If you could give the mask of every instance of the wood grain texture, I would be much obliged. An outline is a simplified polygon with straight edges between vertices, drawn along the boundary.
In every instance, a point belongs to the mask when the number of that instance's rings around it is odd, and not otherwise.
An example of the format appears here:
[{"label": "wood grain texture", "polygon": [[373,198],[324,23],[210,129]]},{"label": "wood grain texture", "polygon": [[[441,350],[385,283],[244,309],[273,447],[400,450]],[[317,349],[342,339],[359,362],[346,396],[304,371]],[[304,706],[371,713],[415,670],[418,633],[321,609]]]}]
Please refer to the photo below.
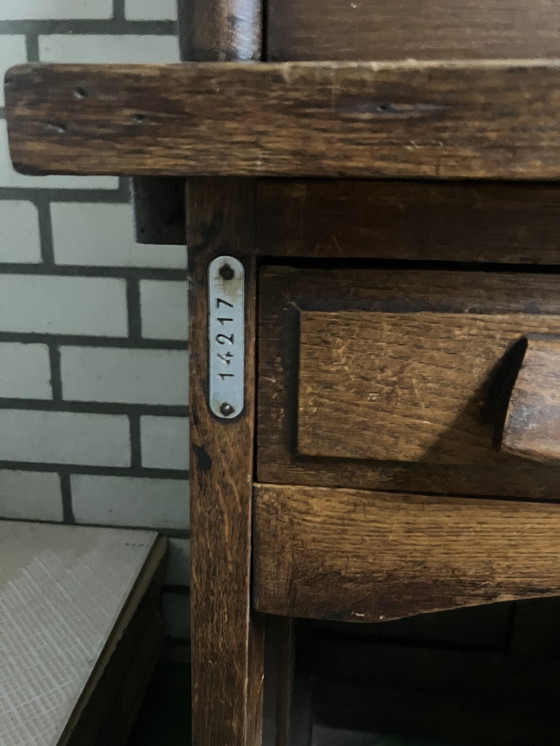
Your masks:
[{"label": "wood grain texture", "polygon": [[560,334],[560,316],[513,314],[368,313],[357,311],[334,312],[302,312],[300,316],[298,407],[298,453],[307,456],[457,464],[493,463],[500,459],[495,446],[496,422],[484,414],[495,391],[497,375],[507,376],[510,370],[502,371],[504,357],[526,334],[544,332]]},{"label": "wood grain texture", "polygon": [[554,179],[560,177],[559,117],[560,113],[560,63],[554,60],[418,63],[264,63],[256,65],[225,63],[139,66],[125,65],[26,65],[10,69],[6,78],[6,102],[12,160],[19,171],[85,174],[279,176]]},{"label": "wood grain texture", "polygon": [[[182,61],[216,61],[255,60],[260,58],[262,47],[262,0],[190,0],[177,3],[179,44]],[[135,214],[136,242],[159,244],[184,244],[186,235],[184,208],[185,182],[179,177],[137,177],[132,180],[132,191]]]},{"label": "wood grain texture", "polygon": [[[182,61],[256,60],[260,58],[262,47],[262,0],[244,0],[240,3],[233,0],[191,0],[178,3],[178,34]],[[136,177],[131,180],[133,205],[135,213],[135,236],[138,243],[185,245],[186,232],[184,206],[185,180],[180,177]]]},{"label": "wood grain texture", "polygon": [[560,462],[560,335],[555,338],[541,339],[528,339],[526,352],[509,402],[501,447],[504,452],[536,461],[556,463]]},{"label": "wood grain texture", "polygon": [[299,486],[255,485],[254,593],[256,609],[268,613],[325,619],[368,622],[399,618],[423,613],[508,600],[557,595],[560,591],[560,506],[504,501],[433,497]]},{"label": "wood grain texture", "polygon": [[396,3],[391,0],[355,0],[270,0],[268,10],[267,58],[273,60],[365,60],[373,58],[382,60],[411,58],[420,60],[435,59],[538,57],[554,57],[560,55],[560,41],[556,32],[560,21],[560,9],[554,0],[534,0],[529,4],[519,0],[450,0],[402,0]]},{"label": "wood grain texture", "polygon": [[436,260],[474,262],[547,264],[560,264],[560,249],[556,237],[560,232],[560,189],[556,184],[403,182],[349,180],[260,180],[258,187],[257,249],[261,255],[326,258],[380,258],[410,260]]},{"label": "wood grain texture", "polygon": [[[253,465],[254,417],[255,272],[251,250],[254,239],[254,182],[201,179],[189,181],[187,215],[189,234],[191,293],[191,438],[192,614],[193,741],[199,746],[260,746],[262,725],[263,635],[261,621],[251,613],[250,592],[251,516]],[[237,419],[223,422],[214,417],[208,407],[208,321],[207,268],[212,258],[222,254],[234,255],[244,263],[246,279],[246,350],[245,409]]]},{"label": "wood grain texture", "polygon": [[[423,461],[373,460],[374,436],[389,439],[391,426],[386,421],[388,433],[377,435],[374,402],[354,401],[337,406],[331,402],[314,421],[315,444],[307,442],[316,454],[323,448],[323,432],[328,453],[335,453],[337,437],[345,457],[307,456],[298,452],[298,376],[301,315],[320,313],[333,318],[348,313],[350,318],[364,317],[386,315],[389,326],[400,314],[430,316],[452,314],[474,332],[472,316],[488,317],[488,331],[482,331],[481,358],[477,363],[478,348],[473,336],[470,349],[474,359],[463,364],[462,380],[477,376],[475,368],[492,348],[491,336],[506,333],[500,319],[511,318],[513,325],[507,333],[509,345],[522,335],[524,322],[540,332],[555,329],[560,311],[560,276],[548,273],[421,270],[374,268],[343,268],[331,262],[323,270],[283,267],[266,267],[261,270],[259,324],[259,394],[257,470],[258,481],[339,486],[408,492],[514,497],[557,501],[559,493],[560,467],[543,465],[492,450],[492,438],[499,435],[512,385],[510,374],[518,371],[517,347],[499,366],[487,382],[484,407],[468,402],[463,440],[464,450],[457,446],[454,459],[442,452],[448,432],[435,451],[427,453]],[[365,362],[361,371],[354,367],[355,379],[330,381],[334,389],[315,391],[319,399],[345,397],[344,387],[363,392],[372,382]],[[328,358],[333,353],[332,341],[325,340],[325,348],[317,351],[317,379],[329,383]],[[412,401],[413,391],[406,379],[413,349],[422,350],[421,339],[404,351],[400,368]],[[344,342],[357,353],[356,362],[365,360],[369,351],[347,335]],[[352,415],[358,417],[361,431],[354,435],[350,432]],[[458,398],[472,396],[473,392],[457,392]],[[398,359],[391,361],[393,373],[397,372]],[[352,457],[350,443],[355,443],[358,452]],[[370,417],[362,417],[359,411],[362,405]],[[420,354],[429,362],[429,349]],[[383,360],[373,363],[381,372]],[[452,333],[461,335],[461,323]],[[433,383],[425,381],[424,394]],[[502,351],[503,338],[495,344]],[[308,442],[314,438],[310,429]],[[336,425],[327,420],[332,416]]]},{"label": "wood grain texture", "polygon": [[213,61],[255,61],[260,59],[262,51],[263,19],[263,0],[189,0],[178,4],[179,14],[178,22],[181,53],[182,60]]},{"label": "wood grain texture", "polygon": [[[191,370],[191,385],[195,385],[196,412],[204,415],[193,423],[191,434],[197,456],[198,502],[193,511],[192,535],[202,532],[192,564],[196,565],[197,591],[193,596],[193,621],[197,626],[191,642],[193,665],[193,743],[209,746],[220,743],[236,746],[261,746],[263,723],[264,633],[262,623],[251,613],[250,602],[251,492],[254,431],[254,340],[249,338],[246,350],[247,378],[247,407],[238,423],[219,424],[210,415],[207,406],[207,324],[206,267],[215,255],[226,252],[242,256],[247,272],[247,330],[255,332],[255,269],[253,257],[255,184],[201,182],[189,180],[187,184],[188,224],[195,220],[196,225],[189,227],[189,244],[192,257],[191,271],[199,284],[195,289],[197,314],[191,323],[201,326],[190,334],[198,341]],[[256,60],[262,51],[262,0],[189,0],[178,4],[179,38],[182,60]],[[219,508],[208,517],[209,502],[215,501]]]}]

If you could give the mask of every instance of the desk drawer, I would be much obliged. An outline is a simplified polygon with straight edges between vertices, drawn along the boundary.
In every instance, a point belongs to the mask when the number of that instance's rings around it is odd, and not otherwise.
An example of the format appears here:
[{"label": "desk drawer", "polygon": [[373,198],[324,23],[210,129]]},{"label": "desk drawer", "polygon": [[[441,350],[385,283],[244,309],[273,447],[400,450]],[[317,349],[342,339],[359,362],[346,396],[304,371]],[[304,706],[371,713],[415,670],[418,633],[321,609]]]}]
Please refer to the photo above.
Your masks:
[{"label": "desk drawer", "polygon": [[525,335],[546,331],[560,335],[560,316],[542,316],[527,314],[453,314],[421,311],[410,313],[347,311],[322,312],[304,311],[300,317],[297,434],[297,453],[307,456],[441,464],[494,463],[500,458],[495,447],[500,428],[500,413],[494,405],[497,392],[507,387],[518,365],[517,348],[521,354]]},{"label": "desk drawer", "polygon": [[509,496],[556,500],[560,494],[560,467],[543,465],[499,451],[508,400],[521,363],[528,338],[550,335],[560,337],[560,278],[550,274],[472,272],[394,269],[295,269],[282,267],[263,269],[260,285],[258,471],[259,481],[451,494]]}]

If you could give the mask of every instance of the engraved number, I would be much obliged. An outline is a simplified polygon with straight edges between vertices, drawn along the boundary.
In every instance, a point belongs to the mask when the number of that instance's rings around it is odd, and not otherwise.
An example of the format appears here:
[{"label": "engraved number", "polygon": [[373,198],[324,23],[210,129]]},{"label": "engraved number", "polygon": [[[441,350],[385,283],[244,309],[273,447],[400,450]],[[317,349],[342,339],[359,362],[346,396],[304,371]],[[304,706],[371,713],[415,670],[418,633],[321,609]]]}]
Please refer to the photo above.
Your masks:
[{"label": "engraved number", "polygon": [[230,419],[229,409],[237,415],[244,410],[244,390],[245,304],[244,267],[237,258],[229,256],[219,256],[212,260],[208,267],[208,325],[206,330],[208,343],[208,403],[211,411],[218,417],[224,419]]},{"label": "engraved number", "polygon": [[229,307],[229,308],[233,308],[234,307],[232,303],[229,303],[229,302],[218,297],[217,299],[216,297],[216,308],[220,308],[221,305],[225,305]]},{"label": "engraved number", "polygon": [[234,343],[234,334],[229,335],[223,334],[218,334],[216,337],[216,342],[219,344],[223,345],[228,344],[233,345]]}]

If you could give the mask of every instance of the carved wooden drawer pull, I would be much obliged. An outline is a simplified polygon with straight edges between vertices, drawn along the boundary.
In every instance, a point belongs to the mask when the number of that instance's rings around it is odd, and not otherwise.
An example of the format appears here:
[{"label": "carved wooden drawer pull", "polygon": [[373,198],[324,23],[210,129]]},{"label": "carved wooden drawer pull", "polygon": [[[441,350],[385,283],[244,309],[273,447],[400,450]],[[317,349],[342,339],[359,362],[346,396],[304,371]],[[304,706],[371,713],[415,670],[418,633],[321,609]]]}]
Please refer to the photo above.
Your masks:
[{"label": "carved wooden drawer pull", "polygon": [[528,339],[526,352],[510,398],[504,429],[501,448],[504,452],[542,462],[560,462],[560,337],[548,337],[539,339]]}]

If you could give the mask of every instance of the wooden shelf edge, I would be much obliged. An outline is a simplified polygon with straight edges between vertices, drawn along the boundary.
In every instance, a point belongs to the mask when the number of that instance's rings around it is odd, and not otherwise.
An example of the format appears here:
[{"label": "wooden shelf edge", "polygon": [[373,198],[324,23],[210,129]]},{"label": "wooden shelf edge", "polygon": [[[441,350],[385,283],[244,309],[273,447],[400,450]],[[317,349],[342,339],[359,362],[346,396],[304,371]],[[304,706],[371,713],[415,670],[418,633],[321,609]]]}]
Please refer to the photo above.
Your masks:
[{"label": "wooden shelf edge", "polygon": [[560,60],[543,60],[511,60],[285,63],[185,63],[170,65],[75,65],[27,64],[10,69],[6,75],[6,105],[12,161],[22,173],[236,176],[550,180],[560,178],[559,116],[560,112]]}]

